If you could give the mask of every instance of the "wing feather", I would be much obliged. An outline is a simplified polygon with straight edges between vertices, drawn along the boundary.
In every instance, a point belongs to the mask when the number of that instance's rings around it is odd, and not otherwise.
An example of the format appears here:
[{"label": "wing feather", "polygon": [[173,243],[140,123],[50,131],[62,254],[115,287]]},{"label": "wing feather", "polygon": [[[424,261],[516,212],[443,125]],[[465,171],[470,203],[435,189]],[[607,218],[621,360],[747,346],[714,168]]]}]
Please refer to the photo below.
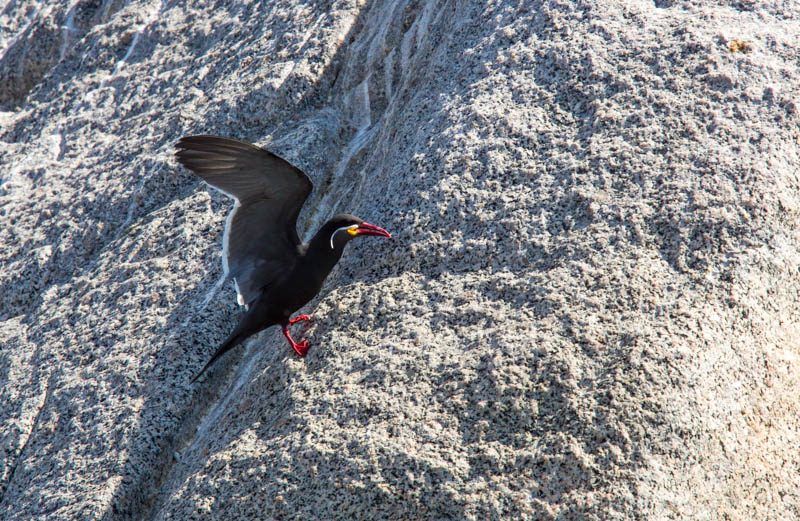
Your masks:
[{"label": "wing feather", "polygon": [[293,268],[300,242],[296,229],[297,217],[313,186],[306,174],[275,154],[245,142],[218,136],[201,135],[184,137],[176,145],[179,150],[176,154],[178,161],[207,183],[238,201],[227,221],[223,248],[226,256],[228,274],[234,277],[239,292],[247,305],[257,296],[262,288],[269,285]]}]

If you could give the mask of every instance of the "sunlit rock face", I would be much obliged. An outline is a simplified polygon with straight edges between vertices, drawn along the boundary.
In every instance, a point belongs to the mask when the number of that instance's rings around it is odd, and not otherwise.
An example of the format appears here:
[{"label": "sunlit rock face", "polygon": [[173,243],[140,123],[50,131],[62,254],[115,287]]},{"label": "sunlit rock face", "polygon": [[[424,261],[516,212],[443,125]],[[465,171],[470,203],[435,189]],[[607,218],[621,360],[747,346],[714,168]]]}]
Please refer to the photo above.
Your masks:
[{"label": "sunlit rock face", "polygon": [[[4,2],[0,7],[0,520],[161,519],[793,519],[800,500],[799,454],[800,190],[799,21],[788,5],[719,3],[430,2],[360,0],[335,2]],[[304,169],[316,184],[297,225],[305,239],[332,214],[348,211],[389,230],[393,240],[354,242],[306,312],[314,319],[303,333],[313,346],[305,359],[297,358],[274,327],[228,354],[195,386],[189,381],[235,324],[238,312],[233,284],[222,279],[221,242],[230,201],[177,166],[173,145],[182,135],[218,134],[258,143]]]}]

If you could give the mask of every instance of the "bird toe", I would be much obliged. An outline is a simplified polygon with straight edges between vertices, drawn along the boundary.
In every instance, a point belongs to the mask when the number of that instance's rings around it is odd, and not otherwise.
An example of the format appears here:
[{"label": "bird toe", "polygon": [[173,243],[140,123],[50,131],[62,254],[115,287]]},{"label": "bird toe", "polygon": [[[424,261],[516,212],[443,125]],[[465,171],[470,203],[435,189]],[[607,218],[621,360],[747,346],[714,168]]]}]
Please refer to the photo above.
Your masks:
[{"label": "bird toe", "polygon": [[298,343],[294,346],[293,346],[297,354],[301,357],[305,357],[310,347],[309,343],[305,338]]}]

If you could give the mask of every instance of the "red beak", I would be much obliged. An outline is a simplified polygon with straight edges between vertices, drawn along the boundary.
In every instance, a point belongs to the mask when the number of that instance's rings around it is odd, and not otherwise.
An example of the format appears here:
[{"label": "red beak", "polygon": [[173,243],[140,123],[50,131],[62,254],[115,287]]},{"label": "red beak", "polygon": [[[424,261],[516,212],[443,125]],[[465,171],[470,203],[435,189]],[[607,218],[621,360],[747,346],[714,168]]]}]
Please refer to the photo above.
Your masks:
[{"label": "red beak", "polygon": [[358,235],[365,235],[380,236],[388,238],[391,238],[391,235],[385,230],[375,225],[370,224],[366,222],[362,222],[356,230]]}]

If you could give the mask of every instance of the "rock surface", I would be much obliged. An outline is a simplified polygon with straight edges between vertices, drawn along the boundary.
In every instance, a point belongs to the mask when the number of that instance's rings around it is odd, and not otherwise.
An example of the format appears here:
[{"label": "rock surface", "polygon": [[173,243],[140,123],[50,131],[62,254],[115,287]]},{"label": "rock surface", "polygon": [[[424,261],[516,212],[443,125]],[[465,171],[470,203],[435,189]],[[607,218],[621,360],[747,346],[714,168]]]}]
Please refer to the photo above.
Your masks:
[{"label": "rock surface", "polygon": [[[800,519],[800,253],[800,19],[792,2],[470,2],[396,0],[217,2],[106,1],[0,2],[0,453],[0,519],[88,519],[495,519]],[[298,360],[273,327],[228,355],[195,387],[189,381],[236,322],[232,284],[221,284],[220,242],[230,200],[197,182],[172,158],[174,141],[193,133],[213,133],[258,142],[306,170],[317,185],[298,224],[304,237],[335,211],[350,211],[393,232],[393,241],[365,240],[351,245],[320,296],[302,310],[313,314],[310,355]]]}]

